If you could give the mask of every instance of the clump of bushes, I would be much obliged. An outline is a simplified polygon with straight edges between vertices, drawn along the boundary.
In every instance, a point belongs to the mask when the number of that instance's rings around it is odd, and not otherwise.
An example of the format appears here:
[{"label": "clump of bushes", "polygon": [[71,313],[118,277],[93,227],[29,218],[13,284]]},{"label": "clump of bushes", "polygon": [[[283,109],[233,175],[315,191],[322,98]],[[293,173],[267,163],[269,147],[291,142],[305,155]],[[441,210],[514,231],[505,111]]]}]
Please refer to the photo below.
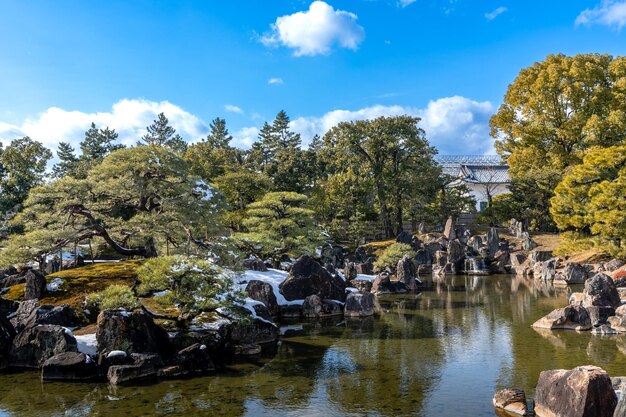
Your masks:
[{"label": "clump of bushes", "polygon": [[103,290],[89,295],[87,297],[87,304],[97,305],[100,311],[114,309],[119,309],[132,310],[140,306],[140,304],[130,287],[126,285],[112,284]]},{"label": "clump of bushes", "polygon": [[177,256],[166,256],[147,260],[138,270],[139,284],[137,288],[138,295],[144,296],[157,291],[168,291],[158,299],[160,303],[177,305],[181,313],[194,315],[204,311],[212,311],[222,308],[231,308],[235,305],[243,302],[243,294],[235,289],[234,282],[235,275],[231,270],[222,268],[207,260]]},{"label": "clump of bushes", "polygon": [[396,242],[387,247],[378,258],[374,263],[374,266],[377,271],[382,271],[386,269],[392,270],[392,271],[396,269],[398,263],[403,256],[406,255],[413,257],[415,253],[410,245]]}]

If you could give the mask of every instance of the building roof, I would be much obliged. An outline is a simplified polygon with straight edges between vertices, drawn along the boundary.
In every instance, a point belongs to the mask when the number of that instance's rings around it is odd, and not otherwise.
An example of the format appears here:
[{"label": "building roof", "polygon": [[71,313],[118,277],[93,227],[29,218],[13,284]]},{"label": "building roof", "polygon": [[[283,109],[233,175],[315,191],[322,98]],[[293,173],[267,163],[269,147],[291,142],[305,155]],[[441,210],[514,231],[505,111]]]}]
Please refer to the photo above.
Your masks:
[{"label": "building roof", "polygon": [[443,173],[460,179],[465,182],[481,184],[490,183],[506,183],[511,182],[508,173],[508,165],[504,165],[499,155],[437,155],[434,160],[442,167]]}]

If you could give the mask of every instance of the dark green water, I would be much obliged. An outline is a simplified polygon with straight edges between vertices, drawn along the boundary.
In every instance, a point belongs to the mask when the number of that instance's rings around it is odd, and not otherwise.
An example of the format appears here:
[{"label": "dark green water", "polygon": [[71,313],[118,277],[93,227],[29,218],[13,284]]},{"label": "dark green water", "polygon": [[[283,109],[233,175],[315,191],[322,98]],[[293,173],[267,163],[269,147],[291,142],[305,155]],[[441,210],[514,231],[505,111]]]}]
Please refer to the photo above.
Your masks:
[{"label": "dark green water", "polygon": [[585,364],[599,365],[614,376],[626,374],[626,335],[606,337],[565,331],[540,333],[530,328],[531,323],[553,309],[567,304],[568,289],[556,290],[535,285],[532,280],[524,280],[510,276],[472,277],[458,276],[437,281],[435,290],[416,295],[391,296],[380,299],[382,312],[371,320],[304,323],[301,330],[287,330],[276,354],[258,359],[252,364],[232,366],[226,374],[187,380],[169,381],[149,386],[113,388],[105,384],[80,384],[42,383],[36,373],[0,376],[0,414],[19,416],[74,416],[89,415],[112,416],[172,415],[245,416],[465,416],[495,416],[490,401],[496,389],[503,387],[520,387],[531,397],[540,372],[545,369],[570,368]]}]

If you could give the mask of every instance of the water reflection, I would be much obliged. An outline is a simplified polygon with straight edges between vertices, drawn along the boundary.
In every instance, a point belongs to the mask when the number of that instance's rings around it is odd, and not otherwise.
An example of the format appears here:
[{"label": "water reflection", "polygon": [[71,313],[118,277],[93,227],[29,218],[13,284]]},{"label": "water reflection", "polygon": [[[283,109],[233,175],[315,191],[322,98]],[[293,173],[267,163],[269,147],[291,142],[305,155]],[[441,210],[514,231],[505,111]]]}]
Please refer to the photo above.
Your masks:
[{"label": "water reflection", "polygon": [[140,415],[285,416],[355,416],[359,415],[402,416],[494,416],[490,399],[497,388],[512,386],[524,389],[531,396],[540,372],[544,369],[592,364],[603,367],[612,375],[620,375],[626,364],[626,336],[602,336],[566,331],[554,332],[530,328],[530,324],[550,311],[566,304],[569,294],[576,289],[557,288],[528,278],[508,276],[457,276],[434,279],[431,289],[422,293],[380,297],[380,313],[375,318],[296,323],[284,328],[283,340],[276,353],[246,364],[232,364],[226,373],[210,377],[164,382],[149,386],[113,388],[105,384],[83,384],[41,383],[37,374],[0,375],[0,408],[7,414],[19,416],[85,415],[130,416]]}]

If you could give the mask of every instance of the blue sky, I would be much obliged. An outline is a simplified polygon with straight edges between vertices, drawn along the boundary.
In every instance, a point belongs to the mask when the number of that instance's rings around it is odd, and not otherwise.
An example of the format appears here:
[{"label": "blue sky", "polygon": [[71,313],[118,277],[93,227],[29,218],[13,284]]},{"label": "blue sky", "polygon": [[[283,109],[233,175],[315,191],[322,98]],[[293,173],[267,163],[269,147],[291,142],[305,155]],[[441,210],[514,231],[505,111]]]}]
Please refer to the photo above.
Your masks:
[{"label": "blue sky", "polygon": [[132,143],[161,110],[185,138],[193,142],[206,134],[208,123],[215,117],[224,117],[237,145],[248,147],[260,126],[283,108],[291,117],[293,129],[302,133],[305,143],[314,133],[322,133],[338,121],[406,113],[422,117],[427,136],[444,154],[491,153],[493,148],[488,133],[488,119],[500,104],[507,87],[521,69],[553,53],[571,54],[593,52],[626,55],[626,1],[584,1],[354,0],[300,1],[296,0],[230,1],[108,1],[104,2],[0,0],[0,140],[5,143],[26,134],[54,149],[60,139],[77,145],[90,122],[115,128],[124,142]]}]

